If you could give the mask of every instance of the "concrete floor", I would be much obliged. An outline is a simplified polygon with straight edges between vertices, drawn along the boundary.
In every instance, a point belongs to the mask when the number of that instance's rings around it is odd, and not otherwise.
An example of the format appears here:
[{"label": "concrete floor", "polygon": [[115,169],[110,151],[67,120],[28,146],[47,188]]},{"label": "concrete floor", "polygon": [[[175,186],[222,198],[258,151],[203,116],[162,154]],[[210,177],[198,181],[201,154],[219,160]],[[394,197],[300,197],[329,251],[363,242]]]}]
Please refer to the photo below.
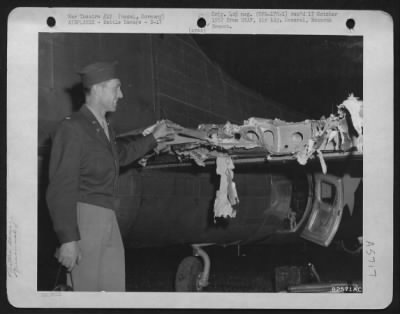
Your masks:
[{"label": "concrete floor", "polygon": [[[334,245],[328,249],[303,241],[294,244],[289,244],[241,247],[239,257],[237,247],[207,247],[206,250],[211,259],[211,270],[209,280],[210,284],[204,291],[211,292],[275,292],[274,275],[274,267],[285,266],[304,266],[311,262],[315,267],[322,281],[362,281],[362,257],[350,255],[336,249]],[[192,254],[190,246],[178,246],[167,248],[126,249],[126,281],[127,291],[161,292],[174,291],[174,283],[177,267],[183,258]],[[57,273],[58,265],[54,258],[48,257],[38,261],[38,290],[51,290]]]},{"label": "concrete floor", "polygon": [[[304,266],[311,262],[315,267],[322,281],[361,281],[362,275],[362,257],[355,257],[331,248],[321,248],[314,245],[300,242],[296,244],[278,246],[278,245],[242,247],[239,257],[237,247],[209,247],[205,249],[211,258],[211,270],[209,280],[210,284],[204,291],[211,292],[273,292],[275,287],[274,282],[274,268],[281,266]],[[178,265],[183,258],[191,254],[191,249],[175,247],[168,249],[144,249],[128,250],[127,255],[127,291],[174,291],[174,284],[175,276]]]}]

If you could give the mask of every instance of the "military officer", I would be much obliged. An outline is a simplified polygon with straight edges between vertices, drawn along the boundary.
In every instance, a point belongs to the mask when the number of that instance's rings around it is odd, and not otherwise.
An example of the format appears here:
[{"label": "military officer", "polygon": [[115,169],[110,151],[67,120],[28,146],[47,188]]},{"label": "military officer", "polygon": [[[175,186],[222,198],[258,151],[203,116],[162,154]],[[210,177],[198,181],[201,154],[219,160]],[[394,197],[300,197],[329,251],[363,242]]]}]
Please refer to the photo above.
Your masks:
[{"label": "military officer", "polygon": [[70,281],[75,291],[125,291],[125,264],[124,249],[115,213],[117,204],[116,189],[120,166],[128,164],[142,157],[156,146],[158,141],[173,135],[174,131],[164,122],[157,123],[150,134],[118,143],[115,134],[106,117],[106,113],[116,111],[119,99],[123,97],[115,63],[98,62],[86,66],[80,73],[85,92],[85,103],[80,110],[63,120],[58,127],[52,140],[49,175],[49,186],[47,192],[47,201],[54,228],[60,243],[58,259],[71,273]]}]

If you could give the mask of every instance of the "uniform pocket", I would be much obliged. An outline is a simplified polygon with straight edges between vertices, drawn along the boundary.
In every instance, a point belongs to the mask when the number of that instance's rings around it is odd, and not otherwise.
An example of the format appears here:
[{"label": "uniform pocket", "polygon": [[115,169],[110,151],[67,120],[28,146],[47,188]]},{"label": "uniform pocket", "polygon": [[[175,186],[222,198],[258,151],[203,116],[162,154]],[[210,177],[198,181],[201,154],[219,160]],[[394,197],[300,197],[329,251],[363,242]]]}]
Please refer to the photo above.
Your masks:
[{"label": "uniform pocket", "polygon": [[[100,183],[113,178],[115,172],[114,159],[112,153],[106,146],[102,146],[100,142],[95,144],[91,143],[85,148],[86,152],[83,154],[82,161],[82,165],[81,172],[85,175],[89,176]],[[98,184],[96,181],[94,184]]]}]

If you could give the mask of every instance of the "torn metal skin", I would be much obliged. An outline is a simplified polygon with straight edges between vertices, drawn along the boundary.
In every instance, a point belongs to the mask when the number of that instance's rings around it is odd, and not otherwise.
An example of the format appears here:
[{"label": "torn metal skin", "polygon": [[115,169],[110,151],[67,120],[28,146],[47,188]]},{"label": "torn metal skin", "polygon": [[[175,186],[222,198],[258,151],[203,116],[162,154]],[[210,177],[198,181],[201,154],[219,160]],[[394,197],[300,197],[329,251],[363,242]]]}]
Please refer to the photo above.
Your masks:
[{"label": "torn metal skin", "polygon": [[[224,125],[210,124],[200,124],[197,129],[191,129],[180,127],[172,122],[167,122],[179,130],[172,140],[160,143],[155,150],[155,154],[171,154],[176,156],[179,161],[190,159],[200,166],[205,166],[205,161],[211,159],[217,159],[217,173],[221,175],[221,185],[216,197],[214,208],[215,217],[235,217],[235,211],[231,208],[238,200],[232,197],[236,192],[233,180],[233,161],[229,156],[239,149],[248,151],[250,155],[252,150],[256,149],[264,151],[266,160],[277,158],[281,160],[295,160],[302,165],[306,165],[309,160],[318,157],[323,174],[327,174],[327,166],[324,159],[324,153],[341,153],[350,151],[362,153],[362,135],[363,131],[362,114],[362,102],[351,94],[343,103],[338,106],[337,114],[332,114],[327,118],[323,117],[319,120],[307,120],[299,122],[288,122],[278,119],[268,119],[252,117],[244,121],[243,125],[238,125],[228,122]],[[231,162],[232,167],[219,172],[222,160],[226,163]],[[142,165],[146,164],[148,156],[140,161]]]},{"label": "torn metal skin", "polygon": [[197,129],[180,128],[173,140],[159,144],[156,150],[157,154],[167,153],[175,155],[179,160],[192,159],[200,166],[204,166],[204,161],[208,159],[215,159],[221,152],[230,155],[237,149],[244,149],[250,151],[254,149],[262,149],[267,159],[277,157],[297,160],[302,165],[307,164],[308,160],[316,157],[320,158],[322,169],[325,170],[324,153],[353,151],[362,152],[362,134],[363,130],[362,115],[362,102],[351,94],[343,103],[338,106],[337,114],[332,114],[327,118],[323,117],[319,120],[307,120],[299,122],[288,122],[278,119],[268,119],[252,117],[244,121],[243,125],[238,125],[228,122],[224,125],[210,124],[200,124]]}]

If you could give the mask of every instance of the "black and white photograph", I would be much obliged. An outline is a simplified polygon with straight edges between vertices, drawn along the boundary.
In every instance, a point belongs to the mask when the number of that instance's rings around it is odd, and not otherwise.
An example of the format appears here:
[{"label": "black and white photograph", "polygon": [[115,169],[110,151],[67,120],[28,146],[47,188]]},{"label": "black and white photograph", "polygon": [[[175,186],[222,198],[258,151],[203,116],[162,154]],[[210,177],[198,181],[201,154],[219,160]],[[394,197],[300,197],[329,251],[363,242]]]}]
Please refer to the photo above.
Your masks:
[{"label": "black and white photograph", "polygon": [[[126,250],[126,291],[234,291],[277,292],[292,289],[327,292],[344,288],[362,292],[362,147],[356,144],[362,133],[362,104],[362,38],[338,36],[238,35],[118,34],[92,34],[40,33],[39,38],[39,137],[40,168],[38,239],[38,289],[51,289],[59,270],[49,267],[58,243],[83,240],[68,231],[81,228],[77,221],[86,216],[69,217],[66,212],[76,212],[77,203],[109,205],[115,213]],[[127,154],[123,145],[136,145],[133,133],[140,137],[146,127],[165,121],[174,137],[158,141],[158,146],[146,144],[141,153],[124,162],[117,178],[107,136],[88,109],[91,105],[83,89],[112,80],[119,79],[119,89],[109,101],[110,113],[103,116],[113,129],[114,150]],[[102,272],[110,273],[114,262],[122,270],[121,262],[101,261],[102,251],[94,253],[99,266],[92,260],[87,266],[95,274],[81,285],[78,276],[72,280],[77,291],[107,291],[107,282],[102,286]],[[236,186],[236,201],[232,200],[227,189],[222,196],[230,203],[217,204],[216,193],[221,190],[222,180],[216,171],[216,159],[232,163],[231,180]],[[311,155],[305,166],[293,159],[306,147],[329,153],[326,162]],[[73,122],[76,114],[89,118],[73,125],[72,134],[59,135],[61,125]],[[309,147],[309,141],[318,137],[319,143]],[[93,228],[109,230],[99,222]],[[82,258],[90,259],[86,252],[81,248]],[[87,77],[97,83],[86,86]],[[342,103],[350,105],[345,109],[337,109]],[[100,242],[111,234],[97,236]],[[85,138],[85,132],[90,132],[90,140]],[[74,277],[74,269],[67,275]]]},{"label": "black and white photograph", "polygon": [[[331,31],[342,12],[313,10],[214,10],[193,12],[188,27],[180,29],[172,17],[180,15],[171,11],[77,10],[46,18],[47,27],[37,27],[35,71],[29,75],[37,88],[28,100],[36,105],[24,122],[36,125],[21,136],[37,139],[30,143],[38,165],[26,182],[33,188],[33,230],[28,245],[35,259],[29,287],[42,297],[39,301],[69,307],[67,296],[74,298],[82,292],[92,292],[84,302],[98,300],[97,308],[110,295],[119,307],[119,297],[141,292],[139,307],[153,307],[147,303],[154,295],[161,296],[161,307],[227,307],[221,301],[237,297],[233,307],[240,308],[254,299],[253,308],[266,308],[262,296],[276,297],[278,304],[318,295],[336,300],[306,308],[334,306],[339,299],[363,298],[370,293],[374,277],[387,278],[381,264],[375,264],[375,254],[391,243],[375,238],[371,225],[381,230],[387,218],[372,211],[366,192],[371,193],[371,170],[365,151],[371,152],[371,111],[364,106],[376,95],[382,95],[391,84],[371,90],[371,82],[385,82],[387,75],[370,56],[382,56],[374,50],[367,30],[355,31],[358,21],[355,13],[343,21],[341,31]],[[8,215],[8,277],[18,282],[21,272],[27,231],[18,224],[19,210]],[[234,24],[259,24],[260,32],[235,30]],[[310,32],[310,24],[323,25],[327,30]],[[307,31],[288,31],[282,25],[303,28]],[[385,118],[392,108],[382,107],[381,115]],[[160,31],[159,25],[168,22],[168,31]],[[377,66],[376,75],[371,81],[371,68]]]}]

